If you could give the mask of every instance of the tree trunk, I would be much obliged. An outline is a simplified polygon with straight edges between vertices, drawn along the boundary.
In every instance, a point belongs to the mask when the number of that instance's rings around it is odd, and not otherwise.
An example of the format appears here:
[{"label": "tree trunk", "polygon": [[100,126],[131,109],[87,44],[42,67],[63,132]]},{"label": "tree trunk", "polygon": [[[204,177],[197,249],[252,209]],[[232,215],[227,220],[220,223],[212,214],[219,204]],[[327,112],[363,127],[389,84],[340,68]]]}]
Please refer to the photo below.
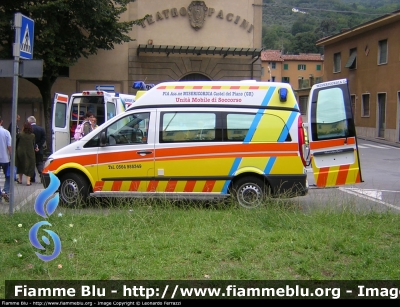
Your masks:
[{"label": "tree trunk", "polygon": [[29,78],[26,79],[35,85],[36,85],[41,93],[45,120],[44,124],[44,128],[46,132],[46,137],[47,149],[44,154],[47,156],[52,153],[52,137],[53,133],[52,128],[52,110],[53,106],[52,102],[51,91],[53,85],[57,78],[58,77],[49,77],[43,76],[43,79]]}]

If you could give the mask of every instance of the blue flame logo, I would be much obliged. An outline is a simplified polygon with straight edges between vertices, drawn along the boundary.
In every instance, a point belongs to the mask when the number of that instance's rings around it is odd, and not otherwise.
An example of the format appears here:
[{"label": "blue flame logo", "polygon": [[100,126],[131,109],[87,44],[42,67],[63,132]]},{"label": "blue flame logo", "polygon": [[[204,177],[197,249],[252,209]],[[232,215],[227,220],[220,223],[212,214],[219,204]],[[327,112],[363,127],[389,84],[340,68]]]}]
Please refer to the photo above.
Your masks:
[{"label": "blue flame logo", "polygon": [[[58,205],[59,201],[59,195],[56,191],[60,185],[59,179],[53,174],[49,171],[50,179],[50,183],[48,187],[37,196],[34,207],[36,213],[44,218],[48,218],[56,209]],[[50,261],[56,258],[60,254],[61,250],[61,242],[59,236],[54,232],[50,230],[44,229],[50,236],[54,244],[54,252],[50,255],[43,255],[37,252],[36,254],[40,260],[46,261]],[[30,229],[29,234],[29,238],[32,245],[37,248],[42,250],[46,250],[39,241],[37,237],[38,235],[39,228],[44,225],[52,226],[48,221],[42,221],[37,223]],[[50,240],[46,236],[42,236],[42,240],[46,245],[50,245]],[[46,207],[46,200],[48,200]],[[50,198],[53,195],[54,193],[54,197]]]}]

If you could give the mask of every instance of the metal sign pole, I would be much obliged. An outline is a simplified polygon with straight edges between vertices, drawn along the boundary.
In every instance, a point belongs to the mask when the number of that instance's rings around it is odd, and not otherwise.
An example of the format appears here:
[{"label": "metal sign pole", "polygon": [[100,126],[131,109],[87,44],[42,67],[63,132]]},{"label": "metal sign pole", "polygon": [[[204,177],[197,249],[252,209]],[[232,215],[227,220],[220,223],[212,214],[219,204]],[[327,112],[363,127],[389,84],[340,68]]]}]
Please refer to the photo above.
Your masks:
[{"label": "metal sign pole", "polygon": [[13,215],[14,193],[15,160],[16,142],[16,128],[18,93],[19,70],[20,50],[20,37],[22,22],[22,13],[16,13],[14,17],[15,38],[15,42],[13,46],[14,64],[13,87],[13,92],[12,115],[11,119],[12,125],[11,130],[12,146],[10,164],[10,179],[9,202],[9,215]]}]

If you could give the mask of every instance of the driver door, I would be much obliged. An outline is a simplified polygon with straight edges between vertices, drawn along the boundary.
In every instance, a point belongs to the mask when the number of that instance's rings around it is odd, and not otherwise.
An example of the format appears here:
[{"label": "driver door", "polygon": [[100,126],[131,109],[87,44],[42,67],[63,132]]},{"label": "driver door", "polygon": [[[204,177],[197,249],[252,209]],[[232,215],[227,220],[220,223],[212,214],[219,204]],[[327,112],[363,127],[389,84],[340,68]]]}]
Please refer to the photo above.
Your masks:
[{"label": "driver door", "polygon": [[[104,137],[105,143],[98,148],[97,168],[98,172],[98,177],[95,185],[94,192],[110,192],[119,193],[148,192],[149,181],[154,180],[154,160],[155,156],[154,143],[154,134],[148,129],[153,129],[156,115],[154,111],[143,110],[134,113],[130,113],[116,120],[110,120],[108,125],[102,128],[100,132]],[[137,138],[137,125],[149,138]]]}]

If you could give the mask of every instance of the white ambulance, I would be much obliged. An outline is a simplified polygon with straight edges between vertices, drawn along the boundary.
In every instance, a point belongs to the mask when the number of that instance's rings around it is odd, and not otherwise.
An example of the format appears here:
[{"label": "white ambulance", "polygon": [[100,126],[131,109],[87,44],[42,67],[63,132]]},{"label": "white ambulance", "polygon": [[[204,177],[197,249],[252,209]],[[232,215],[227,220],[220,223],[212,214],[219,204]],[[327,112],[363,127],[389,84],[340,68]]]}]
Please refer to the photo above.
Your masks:
[{"label": "white ambulance", "polygon": [[70,100],[68,95],[55,93],[54,99],[52,123],[52,153],[75,141],[74,137],[75,127],[83,121],[86,112],[90,111],[96,116],[98,125],[100,125],[109,119],[120,113],[125,111],[135,100],[135,95],[123,94],[98,90],[90,90],[72,94]]},{"label": "white ambulance", "polygon": [[321,187],[360,183],[362,181],[356,134],[347,79],[315,84],[310,92],[308,115],[308,147],[306,143],[302,119],[293,90],[289,84],[276,82],[236,81],[201,81],[160,83],[145,93],[126,111],[112,118],[88,135],[52,154],[46,162],[43,174],[45,188],[49,186],[52,174],[60,179],[59,193],[62,203],[73,206],[92,197],[123,197],[191,199],[215,199],[233,197],[242,207],[251,208],[261,205],[267,197],[289,197],[306,195],[308,191],[306,167],[310,156],[316,184]]}]

